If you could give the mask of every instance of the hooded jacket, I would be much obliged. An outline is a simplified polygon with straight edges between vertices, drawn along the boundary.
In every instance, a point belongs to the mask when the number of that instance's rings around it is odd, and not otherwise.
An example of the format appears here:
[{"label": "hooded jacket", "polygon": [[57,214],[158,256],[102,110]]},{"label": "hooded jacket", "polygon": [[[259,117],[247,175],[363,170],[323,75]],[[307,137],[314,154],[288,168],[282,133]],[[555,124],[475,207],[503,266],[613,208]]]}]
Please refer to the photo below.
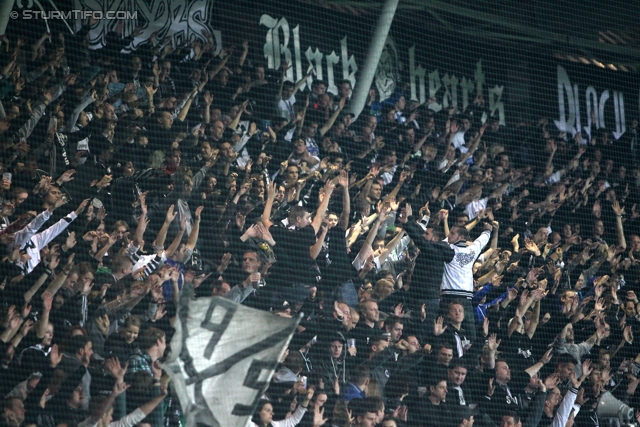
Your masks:
[{"label": "hooded jacket", "polygon": [[473,267],[474,263],[481,253],[482,249],[486,246],[490,239],[491,235],[490,231],[486,230],[468,247],[465,241],[460,241],[454,244],[449,244],[455,253],[452,260],[444,265],[444,270],[441,295],[450,295],[467,298],[469,299],[473,297]]}]

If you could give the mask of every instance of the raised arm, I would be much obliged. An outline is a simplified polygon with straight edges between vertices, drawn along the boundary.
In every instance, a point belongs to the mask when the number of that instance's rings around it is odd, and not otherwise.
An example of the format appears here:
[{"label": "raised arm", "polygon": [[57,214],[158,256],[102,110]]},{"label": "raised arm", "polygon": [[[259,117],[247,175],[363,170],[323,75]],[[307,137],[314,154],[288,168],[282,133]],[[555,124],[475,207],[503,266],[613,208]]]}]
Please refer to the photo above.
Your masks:
[{"label": "raised arm", "polygon": [[107,243],[94,255],[94,259],[101,262],[109,250],[117,241],[118,240],[116,231],[113,231],[109,236]]},{"label": "raised arm", "polygon": [[408,177],[409,176],[409,172],[405,170],[402,170],[399,177],[398,182],[395,188],[383,199],[388,200],[389,200],[396,197],[405,181]]},{"label": "raised arm", "polygon": [[199,206],[195,212],[195,220],[190,234],[189,235],[186,246],[192,250],[195,248],[199,235],[199,231],[201,219],[201,213],[205,207]]},{"label": "raised arm", "polygon": [[622,247],[623,251],[627,247],[622,221],[622,216],[624,213],[624,207],[621,208],[619,202],[615,201],[612,207],[616,216],[616,231],[618,239],[618,246]]},{"label": "raised arm", "polygon": [[497,221],[492,221],[493,228],[493,232],[490,247],[491,250],[496,250],[498,246],[499,228],[499,222]]},{"label": "raised arm", "polygon": [[371,227],[366,239],[360,251],[356,257],[360,264],[364,263],[371,249],[379,228],[382,223],[386,220],[388,213],[387,211],[383,210],[378,217]]},{"label": "raised arm", "polygon": [[270,220],[273,204],[276,196],[277,188],[277,184],[274,182],[270,182],[267,187],[267,197],[261,218],[264,225],[267,229],[271,227],[274,223]]},{"label": "raised arm", "polygon": [[494,198],[496,198],[502,196],[510,184],[510,182],[507,182],[502,184],[491,193],[488,197],[489,199]]},{"label": "raised arm", "polygon": [[31,61],[33,61],[36,59],[38,51],[43,44],[44,44],[45,40],[51,36],[52,35],[48,32],[44,32],[42,36],[31,46]]},{"label": "raised arm", "polygon": [[46,289],[43,294],[43,296],[48,293],[54,296],[61,287],[65,281],[70,272],[73,267],[73,260],[76,254],[71,254],[68,259],[66,264],[61,273],[59,273]]},{"label": "raised arm", "polygon": [[41,316],[36,327],[36,335],[38,339],[43,339],[46,333],[46,329],[49,322],[50,311],[52,306],[53,299],[53,295],[49,293],[42,293],[43,305],[43,311]]},{"label": "raised arm", "polygon": [[145,416],[149,415],[159,404],[163,402],[164,399],[167,395],[167,390],[166,386],[161,386],[161,393],[143,405],[138,408]]},{"label": "raised arm", "polygon": [[386,246],[382,253],[380,254],[379,259],[380,263],[384,263],[388,257],[395,249],[400,243],[405,234],[404,229],[398,233],[394,237]]},{"label": "raised arm", "polygon": [[313,68],[310,68],[310,69],[294,86],[292,95],[295,95],[298,91],[305,83],[309,77],[313,74]]},{"label": "raised arm", "polygon": [[217,74],[224,68],[231,55],[227,55],[223,58],[221,60],[217,65],[211,72],[209,76],[209,79],[214,79]]},{"label": "raised arm", "polygon": [[529,338],[532,339],[533,335],[534,335],[539,323],[540,314],[541,308],[541,304],[538,300],[533,311],[533,316],[530,322],[530,326],[526,329],[526,333]]},{"label": "raised arm", "polygon": [[345,231],[347,231],[349,227],[350,207],[349,180],[347,172],[343,169],[340,173],[338,181],[339,184],[342,188],[343,195],[342,204],[342,212],[339,221],[338,225]]},{"label": "raised arm", "polygon": [[165,254],[167,258],[171,257],[179,247],[186,229],[186,218],[183,218],[181,222],[180,221],[180,226],[179,230],[171,244],[165,251]]},{"label": "raised arm", "polygon": [[520,311],[520,307],[518,307],[514,315],[511,319],[508,326],[507,335],[509,337],[521,326],[523,325],[522,316],[522,312]]},{"label": "raised arm", "polygon": [[368,196],[372,186],[375,178],[379,172],[379,168],[372,166],[371,168],[363,180],[364,182],[364,186],[355,198],[359,199],[366,199]]},{"label": "raised arm", "polygon": [[147,208],[145,199],[146,193],[143,193],[139,198],[140,202],[141,214],[138,220],[138,224],[136,230],[132,244],[137,248],[139,248],[143,241],[143,237],[148,223],[147,218]]},{"label": "raised arm", "polygon": [[278,90],[276,94],[276,101],[280,101],[282,98],[282,92],[285,80],[286,71],[290,68],[289,62],[285,60],[282,64],[280,82]]},{"label": "raised arm", "polygon": [[[111,393],[95,410],[93,410],[90,416],[80,423],[79,422],[78,427],[97,427],[101,419],[112,407],[117,397],[123,393],[123,392],[130,386],[123,382],[116,382]],[[117,424],[120,425],[121,421]]]},{"label": "raised arm", "polygon": [[164,248],[164,246],[169,226],[173,221],[177,215],[177,212],[174,212],[175,205],[171,204],[166,214],[165,220],[156,238],[155,242],[155,246]]},{"label": "raised arm", "polygon": [[324,136],[331,128],[344,107],[346,102],[346,98],[342,97],[340,100],[337,108],[336,109],[327,121],[318,131],[320,136]]},{"label": "raised arm", "polygon": [[247,56],[249,49],[249,45],[248,40],[244,40],[242,45],[243,49],[241,55],[238,59],[238,64],[241,68],[243,66]]},{"label": "raised arm", "polygon": [[549,349],[544,354],[540,360],[526,369],[525,370],[531,377],[535,376],[540,370],[545,365],[551,360],[552,354],[553,349]]},{"label": "raised arm", "polygon": [[447,209],[443,209],[442,211],[441,209],[443,221],[443,230],[446,238],[447,237],[448,237],[450,230],[450,228],[448,222],[448,218],[449,212]]},{"label": "raised arm", "polygon": [[330,180],[325,183],[324,190],[324,196],[322,200],[311,225],[312,225],[316,234],[320,230],[320,226],[323,221],[325,217],[331,196],[335,188],[335,184]]},{"label": "raised arm", "polygon": [[189,93],[188,97],[189,96],[185,104],[181,109],[177,117],[180,121],[184,121],[191,107],[193,101],[197,93],[197,89],[195,88]]},{"label": "raised arm", "polygon": [[25,291],[24,298],[25,302],[30,302],[33,297],[38,290],[44,283],[49,276],[46,272],[39,277],[30,289],[26,292]]},{"label": "raised arm", "polygon": [[310,248],[310,257],[315,260],[318,256],[320,253],[326,237],[328,231],[328,227],[326,225],[321,227],[321,230],[320,235],[317,239],[316,243],[312,246]]},{"label": "raised arm", "polygon": [[247,99],[242,103],[240,108],[238,112],[231,122],[229,123],[228,128],[235,131],[237,127],[240,122],[242,115],[245,112],[248,105],[249,100]]}]

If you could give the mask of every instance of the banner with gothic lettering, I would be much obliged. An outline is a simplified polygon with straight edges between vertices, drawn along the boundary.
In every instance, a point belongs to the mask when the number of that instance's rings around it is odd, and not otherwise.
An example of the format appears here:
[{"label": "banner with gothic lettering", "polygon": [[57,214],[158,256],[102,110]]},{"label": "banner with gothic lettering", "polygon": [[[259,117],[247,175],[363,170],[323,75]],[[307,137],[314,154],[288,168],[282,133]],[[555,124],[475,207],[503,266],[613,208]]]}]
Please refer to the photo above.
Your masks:
[{"label": "banner with gothic lettering", "polygon": [[[220,30],[210,27],[212,0],[183,0],[179,1],[163,0],[140,1],[130,0],[74,0],[74,9],[106,13],[106,11],[121,12],[127,12],[127,19],[100,19],[91,30],[89,44],[92,49],[104,45],[106,35],[109,31],[113,31],[119,23],[123,25],[122,34],[127,35],[131,34],[138,25],[142,26],[142,32],[135,37],[133,43],[126,49],[134,50],[141,45],[148,42],[154,33],[157,40],[165,42],[170,41],[174,46],[183,42],[199,40],[206,42],[210,36],[215,40],[216,52],[220,51],[222,44],[222,36]],[[78,19],[74,24],[77,31],[82,26],[82,20]]]},{"label": "banner with gothic lettering", "polygon": [[284,318],[265,311],[249,308],[219,297],[192,299],[192,291],[185,286],[181,295],[178,310],[178,318],[174,326],[176,331],[171,342],[171,355],[163,367],[171,377],[187,420],[187,427],[193,427],[198,423],[215,427],[240,427],[246,425],[267,387],[279,360],[283,354],[298,324],[300,319]]},{"label": "banner with gothic lettering", "polygon": [[[508,61],[493,48],[468,48],[474,55],[465,55],[462,60],[432,49],[426,38],[413,38],[401,27],[392,29],[386,41],[376,72],[372,86],[378,93],[378,100],[385,101],[402,92],[421,103],[428,103],[428,108],[436,112],[452,107],[462,111],[480,94],[483,98],[491,114],[499,118],[501,124],[506,124],[505,99],[507,70],[501,65]],[[296,11],[265,7],[266,12],[259,15],[259,31],[257,35],[263,44],[262,55],[268,68],[279,71],[286,60],[291,66],[284,75],[287,80],[297,83],[311,68],[315,72],[304,83],[301,89],[310,88],[315,79],[324,80],[328,93],[337,94],[337,83],[342,79],[350,81],[353,88],[358,85],[359,71],[363,63],[375,22],[370,19],[359,18],[357,27],[353,25],[353,16],[336,14],[329,18],[322,9],[300,13]],[[327,34],[325,26],[317,24],[326,21],[330,22],[332,30]]]},{"label": "banner with gothic lettering", "polygon": [[[599,133],[606,132],[615,139],[619,139],[627,130],[633,120],[637,120],[640,109],[640,81],[635,73],[603,69],[593,65],[579,65],[567,61],[551,64],[536,72],[532,72],[538,91],[534,94],[541,104],[545,103],[548,117],[552,118],[556,129],[572,136],[579,132],[595,138],[600,137]],[[549,105],[554,105],[553,111],[549,111]]]}]

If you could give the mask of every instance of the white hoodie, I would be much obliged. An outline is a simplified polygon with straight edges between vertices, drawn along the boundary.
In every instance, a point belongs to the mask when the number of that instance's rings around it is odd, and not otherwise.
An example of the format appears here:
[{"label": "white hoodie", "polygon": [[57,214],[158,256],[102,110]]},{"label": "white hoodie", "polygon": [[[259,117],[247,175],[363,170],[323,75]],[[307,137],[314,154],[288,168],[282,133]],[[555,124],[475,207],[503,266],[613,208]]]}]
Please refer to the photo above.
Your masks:
[{"label": "white hoodie", "polygon": [[486,246],[490,239],[491,235],[491,231],[485,230],[471,245],[467,246],[466,242],[462,241],[455,244],[450,244],[450,247],[454,250],[455,254],[451,262],[445,263],[441,291],[441,295],[453,295],[468,298],[473,298],[473,267],[474,263],[481,253],[482,249]]}]

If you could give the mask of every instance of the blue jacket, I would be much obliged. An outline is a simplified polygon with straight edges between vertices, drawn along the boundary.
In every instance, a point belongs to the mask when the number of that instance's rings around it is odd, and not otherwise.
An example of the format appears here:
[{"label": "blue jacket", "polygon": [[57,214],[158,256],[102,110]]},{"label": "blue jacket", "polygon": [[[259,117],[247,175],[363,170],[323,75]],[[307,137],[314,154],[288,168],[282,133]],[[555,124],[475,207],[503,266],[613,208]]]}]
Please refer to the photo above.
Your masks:
[{"label": "blue jacket", "polygon": [[342,391],[338,399],[342,401],[348,402],[356,398],[365,399],[366,397],[365,393],[356,385],[350,382]]}]

